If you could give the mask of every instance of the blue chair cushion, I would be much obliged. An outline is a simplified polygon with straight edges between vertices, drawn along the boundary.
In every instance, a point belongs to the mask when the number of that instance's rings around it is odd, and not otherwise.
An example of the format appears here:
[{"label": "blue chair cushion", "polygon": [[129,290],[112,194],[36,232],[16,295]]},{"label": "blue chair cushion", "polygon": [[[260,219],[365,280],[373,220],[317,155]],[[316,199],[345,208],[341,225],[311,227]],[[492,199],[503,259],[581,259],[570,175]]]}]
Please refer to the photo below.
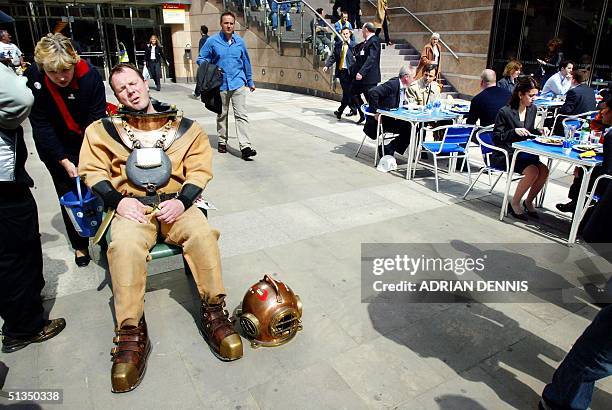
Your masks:
[{"label": "blue chair cushion", "polygon": [[[440,154],[447,154],[456,152],[461,154],[465,152],[465,148],[459,144],[453,143],[444,143]],[[438,153],[440,150],[441,142],[423,142],[422,144],[423,148],[430,152],[434,153]]]}]

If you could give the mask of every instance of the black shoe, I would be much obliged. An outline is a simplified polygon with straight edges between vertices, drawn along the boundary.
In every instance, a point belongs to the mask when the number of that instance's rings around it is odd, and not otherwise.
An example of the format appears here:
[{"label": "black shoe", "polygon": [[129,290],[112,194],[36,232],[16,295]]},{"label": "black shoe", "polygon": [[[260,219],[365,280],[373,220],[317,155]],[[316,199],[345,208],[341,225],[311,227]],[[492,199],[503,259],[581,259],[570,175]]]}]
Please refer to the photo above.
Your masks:
[{"label": "black shoe", "polygon": [[339,110],[335,110],[337,111],[334,111],[334,114],[337,118],[339,121],[341,118],[342,114]]},{"label": "black shoe", "polygon": [[226,153],[227,151],[227,146],[228,145],[219,143],[218,145],[218,149],[217,149],[219,153]]},{"label": "black shoe", "polygon": [[523,207],[525,211],[525,212],[528,216],[529,217],[535,219],[539,219],[539,215],[538,212],[534,211],[529,211],[526,205],[525,201],[523,201]]},{"label": "black shoe", "polygon": [[575,201],[571,201],[569,202],[564,204],[562,203],[556,204],[556,207],[559,211],[567,213],[573,213],[575,210],[576,206],[576,202]]},{"label": "black shoe", "polygon": [[161,87],[157,87],[156,91],[157,89],[157,91],[161,91]]},{"label": "black shoe", "polygon": [[364,122],[365,120],[365,116],[362,114],[360,114],[360,117],[358,121],[357,120],[357,125],[358,125]]},{"label": "black shoe", "polygon": [[49,320],[40,332],[26,339],[11,338],[11,337],[4,335],[2,341],[2,347],[1,351],[4,353],[11,353],[21,349],[32,343],[40,343],[52,338],[60,333],[65,328],[66,324],[65,319],[61,318]]},{"label": "black shoe", "polygon": [[592,301],[591,303],[599,307],[603,308],[611,304],[612,300],[612,295],[607,287],[600,288],[594,284],[589,283],[584,285],[584,289],[587,294],[591,297]]},{"label": "black shoe", "polygon": [[75,262],[78,267],[84,267],[88,265],[91,260],[91,258],[89,254],[88,254],[81,256],[76,256],[76,252],[75,254]]},{"label": "black shoe", "polygon": [[528,218],[526,214],[525,213],[517,214],[514,210],[511,204],[508,204],[508,212],[515,218],[524,222],[528,222]]},{"label": "black shoe", "polygon": [[351,109],[349,113],[345,116],[349,117],[354,116],[357,114],[357,111],[353,109]]},{"label": "black shoe", "polygon": [[255,150],[250,147],[247,147],[241,150],[242,155],[241,156],[243,160],[247,160],[251,157],[255,156],[257,154],[256,150]]}]

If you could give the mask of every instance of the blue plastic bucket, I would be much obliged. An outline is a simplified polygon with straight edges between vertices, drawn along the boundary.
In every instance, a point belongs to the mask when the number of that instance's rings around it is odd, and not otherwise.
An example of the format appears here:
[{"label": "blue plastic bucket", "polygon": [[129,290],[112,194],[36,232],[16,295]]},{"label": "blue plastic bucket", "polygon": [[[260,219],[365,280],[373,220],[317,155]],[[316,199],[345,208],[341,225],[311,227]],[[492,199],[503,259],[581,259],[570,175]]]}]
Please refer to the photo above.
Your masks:
[{"label": "blue plastic bucket", "polygon": [[60,204],[64,207],[78,234],[83,237],[94,237],[99,226],[102,220],[103,206],[101,200],[88,189],[82,196],[80,177],[76,176],[76,191],[71,191],[63,195],[60,199]]}]

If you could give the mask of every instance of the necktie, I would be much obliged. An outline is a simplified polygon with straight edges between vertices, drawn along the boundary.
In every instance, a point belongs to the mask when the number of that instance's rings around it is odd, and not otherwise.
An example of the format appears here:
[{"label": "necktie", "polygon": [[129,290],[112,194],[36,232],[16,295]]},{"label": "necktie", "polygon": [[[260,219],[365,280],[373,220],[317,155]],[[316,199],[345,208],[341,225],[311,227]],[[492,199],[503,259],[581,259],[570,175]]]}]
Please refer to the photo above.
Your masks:
[{"label": "necktie", "polygon": [[344,69],[345,67],[345,62],[346,54],[348,46],[346,43],[343,43],[342,48],[339,65],[340,69]]}]

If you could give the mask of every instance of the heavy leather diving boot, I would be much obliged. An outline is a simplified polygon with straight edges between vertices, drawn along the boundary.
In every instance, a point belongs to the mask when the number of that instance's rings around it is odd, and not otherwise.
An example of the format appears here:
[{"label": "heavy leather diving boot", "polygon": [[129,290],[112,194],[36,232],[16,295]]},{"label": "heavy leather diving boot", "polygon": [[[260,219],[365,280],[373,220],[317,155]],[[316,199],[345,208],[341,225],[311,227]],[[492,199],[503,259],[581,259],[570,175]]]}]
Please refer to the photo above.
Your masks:
[{"label": "heavy leather diving boot", "polygon": [[241,358],[243,354],[243,348],[241,339],[239,335],[235,330],[232,323],[229,319],[229,313],[225,308],[224,296],[217,304],[208,304],[202,301],[201,310],[201,322],[200,331],[205,340],[214,354],[220,359],[224,361],[232,361]]},{"label": "heavy leather diving boot", "polygon": [[148,336],[146,323],[143,315],[138,326],[123,326],[115,331],[116,335],[112,340],[117,346],[113,348],[111,352],[113,364],[111,373],[112,393],[118,393],[127,392],[136,388],[143,378],[146,369],[147,359],[151,349],[151,345]]}]

